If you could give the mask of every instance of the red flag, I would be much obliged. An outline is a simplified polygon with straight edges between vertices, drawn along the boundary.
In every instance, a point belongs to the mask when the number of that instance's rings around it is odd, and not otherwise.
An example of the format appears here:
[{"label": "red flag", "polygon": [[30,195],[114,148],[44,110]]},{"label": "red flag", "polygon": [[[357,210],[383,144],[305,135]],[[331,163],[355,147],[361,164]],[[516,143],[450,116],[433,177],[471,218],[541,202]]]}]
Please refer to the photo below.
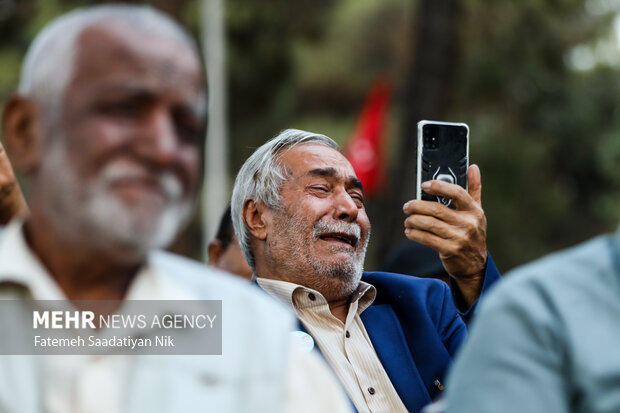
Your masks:
[{"label": "red flag", "polygon": [[354,132],[349,141],[345,155],[351,163],[358,177],[362,182],[366,195],[371,197],[377,194],[383,189],[385,177],[385,167],[383,157],[387,108],[390,96],[390,86],[385,80],[378,80],[374,84],[365,102],[357,122]]}]

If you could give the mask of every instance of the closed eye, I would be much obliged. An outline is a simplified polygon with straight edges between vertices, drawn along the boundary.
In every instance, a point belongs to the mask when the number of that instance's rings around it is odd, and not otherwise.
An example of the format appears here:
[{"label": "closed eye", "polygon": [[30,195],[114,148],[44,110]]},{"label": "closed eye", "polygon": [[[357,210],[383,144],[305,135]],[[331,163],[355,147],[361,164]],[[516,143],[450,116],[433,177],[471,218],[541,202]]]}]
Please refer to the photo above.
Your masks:
[{"label": "closed eye", "polygon": [[356,192],[353,193],[349,193],[349,194],[354,201],[358,204],[358,208],[359,207],[363,206],[364,200],[364,196]]},{"label": "closed eye", "polygon": [[323,192],[327,192],[330,190],[327,187],[323,186],[314,186],[310,189],[317,190]]},{"label": "closed eye", "polygon": [[176,129],[180,136],[182,138],[192,143],[200,142],[204,137],[204,127],[199,118],[198,118],[185,108],[176,108],[173,113]]},{"label": "closed eye", "polygon": [[308,192],[317,197],[323,198],[328,196],[331,190],[329,186],[323,185],[314,185],[308,187]]},{"label": "closed eye", "polygon": [[110,102],[106,103],[101,106],[102,111],[108,115],[115,116],[124,117],[128,117],[135,116],[140,114],[143,107],[139,101],[133,100],[122,100],[124,101]]}]

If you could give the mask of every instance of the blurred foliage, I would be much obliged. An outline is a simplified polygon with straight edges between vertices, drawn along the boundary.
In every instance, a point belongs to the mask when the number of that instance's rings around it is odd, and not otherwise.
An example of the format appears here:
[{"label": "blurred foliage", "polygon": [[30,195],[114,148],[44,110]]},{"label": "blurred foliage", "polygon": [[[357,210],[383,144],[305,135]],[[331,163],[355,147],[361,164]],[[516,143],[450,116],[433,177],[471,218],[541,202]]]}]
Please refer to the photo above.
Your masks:
[{"label": "blurred foliage", "polygon": [[[472,1],[467,1],[466,16],[462,30],[462,58],[453,106],[447,117],[464,120],[470,124],[472,136],[470,152],[472,160],[480,165],[483,173],[483,202],[489,223],[489,248],[504,269],[556,249],[565,247],[598,233],[614,230],[620,216],[619,148],[620,144],[620,73],[617,66],[600,64],[587,71],[576,71],[571,61],[573,50],[578,46],[595,46],[611,36],[616,11],[612,6],[597,13],[588,12],[596,1],[573,0],[506,2]],[[619,54],[617,45],[608,53]]]},{"label": "blurred foliage", "polygon": [[[620,216],[620,115],[620,58],[613,32],[614,20],[619,8],[612,0],[522,0],[517,2],[461,1],[460,6],[458,56],[447,108],[441,119],[468,122],[471,132],[471,161],[480,165],[483,175],[483,203],[488,219],[489,249],[502,270],[599,233],[614,230]],[[393,167],[403,140],[403,119],[410,112],[403,95],[416,61],[415,32],[422,0],[263,0],[259,2],[227,0],[226,20],[228,39],[229,111],[232,175],[248,155],[267,138],[288,127],[299,127],[325,133],[344,144],[353,127],[365,96],[376,77],[390,78],[395,90],[390,116],[388,154]],[[42,25],[56,15],[77,6],[98,2],[83,0],[0,0],[0,99],[5,100],[16,87],[20,62],[29,42]],[[197,0],[169,1],[147,1],[180,19],[197,37],[200,33],[201,2]],[[372,208],[374,229],[384,226],[386,213]],[[392,228],[394,242],[404,238],[401,228]],[[188,244],[196,241],[195,233],[181,250],[191,250]],[[370,269],[378,259],[370,256]],[[402,214],[399,207],[389,214]]]}]

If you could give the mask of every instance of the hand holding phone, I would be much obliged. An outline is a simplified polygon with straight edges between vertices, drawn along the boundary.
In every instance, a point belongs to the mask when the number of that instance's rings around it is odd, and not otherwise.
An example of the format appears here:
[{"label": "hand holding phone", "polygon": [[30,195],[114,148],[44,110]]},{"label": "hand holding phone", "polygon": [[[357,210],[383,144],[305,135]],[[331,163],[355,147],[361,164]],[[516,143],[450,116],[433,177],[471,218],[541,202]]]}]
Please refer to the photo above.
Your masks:
[{"label": "hand holding phone", "polygon": [[[486,239],[486,218],[481,205],[481,176],[479,168],[475,164],[468,168],[468,128],[463,124],[423,121],[418,124],[419,137],[417,189],[417,200],[408,201],[402,209],[408,216],[405,221],[405,233],[408,239],[424,244],[438,251],[445,269],[456,282],[467,304],[471,305],[479,296],[483,283],[487,260]],[[425,134],[425,126],[431,127]]]}]

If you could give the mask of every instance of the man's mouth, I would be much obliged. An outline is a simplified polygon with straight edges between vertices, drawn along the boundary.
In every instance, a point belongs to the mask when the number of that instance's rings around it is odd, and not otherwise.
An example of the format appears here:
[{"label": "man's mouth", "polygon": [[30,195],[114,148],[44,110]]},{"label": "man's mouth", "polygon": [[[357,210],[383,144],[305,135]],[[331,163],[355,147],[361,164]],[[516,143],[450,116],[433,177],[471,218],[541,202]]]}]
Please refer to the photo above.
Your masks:
[{"label": "man's mouth", "polygon": [[144,193],[149,193],[156,194],[163,199],[168,200],[169,196],[164,189],[157,180],[149,177],[130,177],[132,178],[119,179],[112,183],[112,187],[133,191],[138,191]]},{"label": "man's mouth", "polygon": [[338,232],[330,232],[326,233],[320,234],[318,238],[325,241],[332,242],[336,242],[346,244],[354,248],[356,247],[359,240],[355,235],[346,233]]},{"label": "man's mouth", "polygon": [[118,161],[108,165],[102,175],[102,181],[111,187],[115,187],[121,190],[128,191],[134,195],[141,194],[154,194],[166,202],[174,201],[181,198],[183,190],[180,180],[170,172],[150,172],[143,166],[123,161]]}]

